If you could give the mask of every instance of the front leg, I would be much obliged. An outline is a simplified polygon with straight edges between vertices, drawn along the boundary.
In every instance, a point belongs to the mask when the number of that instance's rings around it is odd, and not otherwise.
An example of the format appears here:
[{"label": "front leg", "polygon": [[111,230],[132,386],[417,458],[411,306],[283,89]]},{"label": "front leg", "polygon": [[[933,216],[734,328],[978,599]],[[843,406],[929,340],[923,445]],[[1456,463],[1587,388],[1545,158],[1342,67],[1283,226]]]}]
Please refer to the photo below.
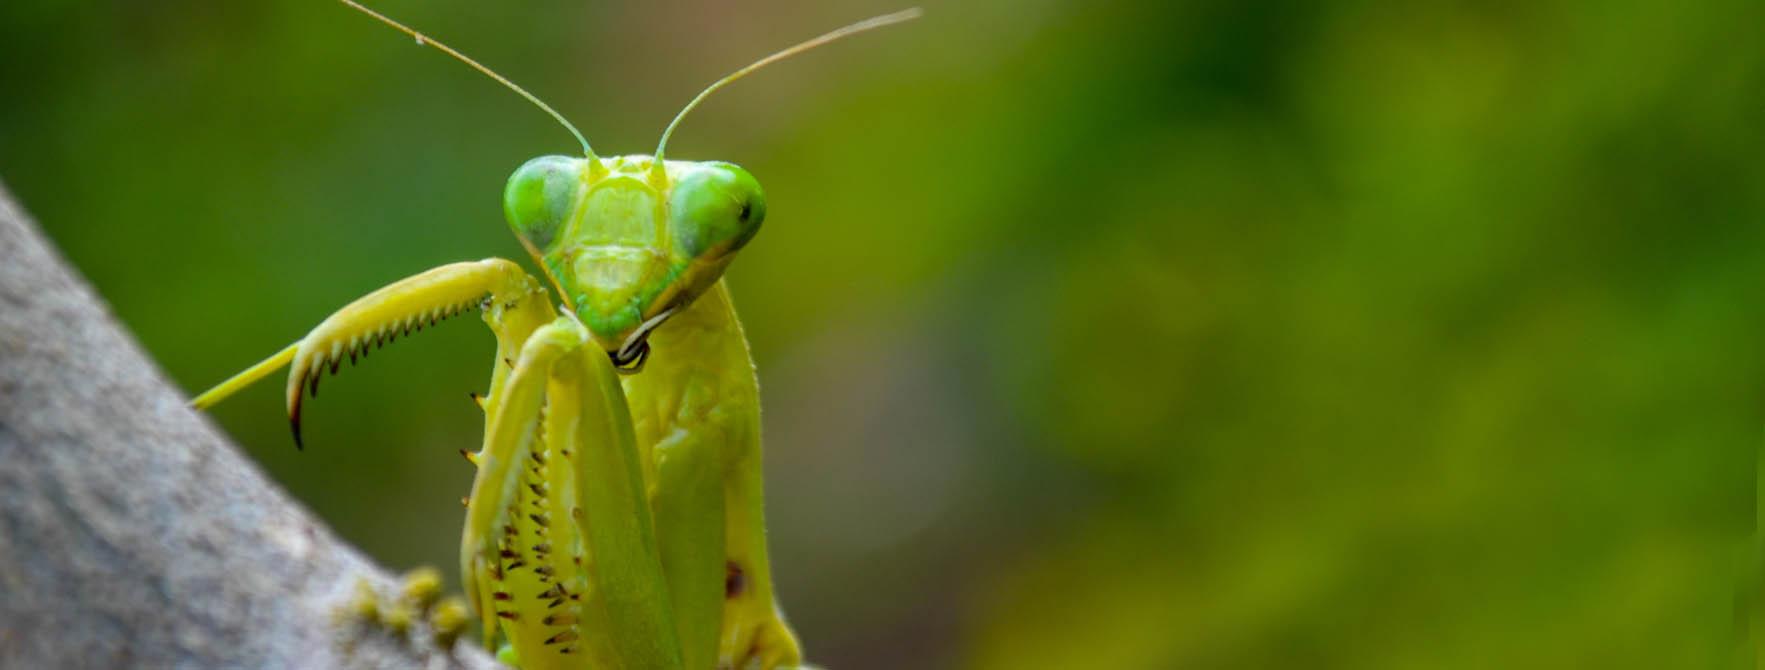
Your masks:
[{"label": "front leg", "polygon": [[657,554],[654,526],[644,493],[644,475],[623,392],[609,360],[575,319],[564,317],[534,331],[523,346],[502,389],[490,398],[485,446],[476,459],[480,467],[469,502],[461,557],[468,590],[489,631],[499,622],[523,668],[615,667],[636,670],[678,670],[682,668],[665,578]]},{"label": "front leg", "polygon": [[[800,646],[776,605],[766,545],[763,508],[758,385],[747,343],[722,281],[656,331],[651,340],[655,352],[645,372],[624,377],[640,445],[653,445],[649,460],[657,471],[651,493],[663,563],[668,568],[685,657],[701,668],[745,668],[755,661],[765,670],[801,664]],[[707,622],[717,622],[715,636],[706,635]]]},{"label": "front leg", "polygon": [[726,566],[724,467],[720,456],[725,439],[715,425],[675,423],[671,431],[652,446],[651,459],[655,471],[648,497],[655,519],[658,549],[668,579],[677,632],[686,668],[714,669],[722,629],[723,607],[729,581]]},{"label": "front leg", "polygon": [[[295,443],[300,444],[300,414],[303,390],[316,396],[323,371],[336,372],[343,360],[365,356],[371,348],[468,309],[487,305],[485,316],[499,338],[499,359],[513,355],[532,330],[550,319],[553,313],[541,285],[510,260],[491,258],[480,261],[449,264],[400,280],[358,299],[324,320],[302,339],[273,356],[198,396],[192,403],[197,409],[206,408],[286,365],[293,364],[285,393]],[[496,393],[506,372],[501,365],[493,374],[491,393]]]}]

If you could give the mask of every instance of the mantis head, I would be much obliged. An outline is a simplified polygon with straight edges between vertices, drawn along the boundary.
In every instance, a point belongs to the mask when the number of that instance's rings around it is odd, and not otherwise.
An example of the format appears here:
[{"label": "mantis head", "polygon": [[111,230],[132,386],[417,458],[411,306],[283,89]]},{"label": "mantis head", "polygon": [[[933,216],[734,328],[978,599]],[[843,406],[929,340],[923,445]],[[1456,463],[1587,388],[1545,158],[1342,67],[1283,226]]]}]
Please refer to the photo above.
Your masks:
[{"label": "mantis head", "polygon": [[525,90],[459,52],[351,0],[341,2],[450,55],[512,89],[560,122],[581,144],[584,157],[544,156],[530,160],[515,171],[504,190],[504,211],[512,229],[542,268],[566,305],[621,370],[636,371],[649,353],[647,335],[716,282],[734,255],[756,234],[767,210],[760,184],[745,170],[727,162],[666,161],[666,143],[684,117],[714,91],[765,66],[853,34],[920,17],[917,8],[860,21],[767,56],[716,81],[691,100],[664,130],[654,156],[634,155],[603,159],[595,155],[585,137],[559,113]]},{"label": "mantis head", "polygon": [[504,192],[504,211],[512,230],[541,266],[566,303],[620,368],[638,365],[647,351],[647,334],[715,283],[737,251],[754,237],[766,215],[766,202],[758,182],[744,169],[726,162],[658,161],[643,155],[609,159],[545,156],[530,160],[513,173]]}]

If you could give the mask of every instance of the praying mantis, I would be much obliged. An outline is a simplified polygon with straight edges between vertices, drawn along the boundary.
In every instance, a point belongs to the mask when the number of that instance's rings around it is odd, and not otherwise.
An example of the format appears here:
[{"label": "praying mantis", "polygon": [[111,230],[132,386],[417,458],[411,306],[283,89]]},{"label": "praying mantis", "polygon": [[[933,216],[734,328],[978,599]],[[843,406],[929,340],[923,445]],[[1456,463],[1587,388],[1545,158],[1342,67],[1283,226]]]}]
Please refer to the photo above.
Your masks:
[{"label": "praying mantis", "polygon": [[286,405],[298,447],[303,397],[316,394],[322,376],[411,330],[476,307],[497,341],[488,395],[476,397],[487,421],[481,447],[467,456],[478,468],[468,500],[460,553],[464,590],[480,620],[487,649],[500,632],[521,668],[725,669],[797,667],[802,649],[775,601],[764,528],[758,387],[750,351],[722,276],[734,256],[754,237],[766,215],[765,197],[756,179],[734,163],[667,160],[667,141],[683,118],[712,92],[762,67],[849,35],[919,17],[917,8],[861,21],[767,56],[713,83],[690,101],[665,129],[654,154],[599,158],[576,127],[539,99],[471,58],[353,0],[339,1],[497,80],[559,121],[582,146],[583,156],[542,156],[519,166],[507,183],[502,201],[508,224],[545,276],[537,280],[512,261],[496,258],[440,266],[380,288],[336,311],[297,342],[193,399],[203,409],[288,365]]}]

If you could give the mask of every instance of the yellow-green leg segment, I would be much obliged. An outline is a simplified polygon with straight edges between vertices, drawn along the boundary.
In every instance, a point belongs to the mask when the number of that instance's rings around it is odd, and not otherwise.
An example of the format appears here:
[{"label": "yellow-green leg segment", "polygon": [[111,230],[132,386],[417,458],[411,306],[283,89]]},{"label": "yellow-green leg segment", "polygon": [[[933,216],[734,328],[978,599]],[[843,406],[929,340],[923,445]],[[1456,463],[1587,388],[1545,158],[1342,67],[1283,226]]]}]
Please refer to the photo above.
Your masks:
[{"label": "yellow-green leg segment", "polygon": [[[346,358],[352,362],[375,347],[470,308],[485,307],[485,318],[499,339],[499,354],[511,355],[534,327],[549,319],[551,312],[542,286],[511,261],[494,258],[444,265],[390,284],[354,301],[325,319],[301,340],[197,397],[191,404],[200,409],[212,405],[286,365],[293,365],[284,394],[296,445],[300,444],[300,417],[303,389],[316,396],[323,371],[335,373]],[[499,368],[493,375],[491,394],[495,394],[505,372]]]},{"label": "yellow-green leg segment", "polygon": [[692,668],[745,668],[755,661],[766,670],[800,665],[801,648],[776,604],[766,545],[763,505],[758,384],[747,342],[724,283],[720,281],[651,336],[654,353],[644,372],[623,378],[640,444],[651,445],[655,474],[650,498],[657,520],[660,549],[673,592],[683,651]]},{"label": "yellow-green leg segment", "polygon": [[590,667],[670,670],[682,668],[668,588],[657,553],[654,526],[646,500],[643,467],[618,378],[604,352],[592,345],[585,327],[566,316],[531,333],[501,391],[492,395],[487,406],[490,421],[462,537],[462,571],[488,631],[499,620],[523,669]]}]

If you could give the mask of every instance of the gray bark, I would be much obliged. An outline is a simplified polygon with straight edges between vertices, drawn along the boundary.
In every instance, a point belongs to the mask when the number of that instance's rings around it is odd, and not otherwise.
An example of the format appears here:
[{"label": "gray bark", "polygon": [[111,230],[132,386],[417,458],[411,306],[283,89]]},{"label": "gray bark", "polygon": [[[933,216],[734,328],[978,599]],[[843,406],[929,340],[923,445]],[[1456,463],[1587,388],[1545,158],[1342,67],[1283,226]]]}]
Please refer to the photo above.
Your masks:
[{"label": "gray bark", "polygon": [[396,581],[334,535],[262,474],[169,384],[84,282],[63,262],[0,184],[0,668],[116,667],[386,668],[498,667],[472,645],[476,622],[453,652],[439,649],[421,620],[404,636],[344,613],[363,579],[383,594],[394,594]]}]

